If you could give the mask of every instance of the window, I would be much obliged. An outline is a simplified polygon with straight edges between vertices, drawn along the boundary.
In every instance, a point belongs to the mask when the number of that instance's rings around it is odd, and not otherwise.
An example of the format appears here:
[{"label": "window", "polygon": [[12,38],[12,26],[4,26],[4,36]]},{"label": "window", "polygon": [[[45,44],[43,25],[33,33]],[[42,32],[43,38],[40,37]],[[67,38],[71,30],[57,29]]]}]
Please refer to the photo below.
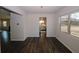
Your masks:
[{"label": "window", "polygon": [[7,21],[3,21],[3,26],[6,27],[7,27]]},{"label": "window", "polygon": [[60,21],[61,27],[61,32],[65,32],[77,37],[79,37],[79,12],[75,12],[77,13],[68,14],[70,15],[61,16],[60,19],[61,23]]},{"label": "window", "polygon": [[60,17],[61,21],[60,24],[61,22],[61,32],[69,32],[67,31],[68,29],[68,15],[64,15],[66,16],[62,16]]},{"label": "window", "polygon": [[74,13],[70,15],[70,19],[71,23],[70,22],[71,29],[70,27],[71,35],[73,35],[79,37],[79,13]]}]

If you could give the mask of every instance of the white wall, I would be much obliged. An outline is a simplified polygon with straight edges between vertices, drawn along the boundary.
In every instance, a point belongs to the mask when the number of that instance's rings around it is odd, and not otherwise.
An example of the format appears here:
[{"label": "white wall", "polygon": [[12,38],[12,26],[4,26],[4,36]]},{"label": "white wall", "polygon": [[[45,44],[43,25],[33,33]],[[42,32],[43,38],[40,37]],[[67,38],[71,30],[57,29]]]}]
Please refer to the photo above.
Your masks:
[{"label": "white wall", "polygon": [[[47,17],[47,37],[55,37],[55,32],[56,28],[55,25],[56,23],[54,22],[56,22],[54,14],[50,13],[30,13],[26,14],[28,13],[21,10],[17,7],[13,6],[9,7],[11,6],[3,6],[8,9],[16,12],[21,14],[21,16],[11,13],[11,40],[14,41],[22,41],[26,39],[28,37],[39,37],[39,17]],[[17,23],[21,24],[17,26]]]},{"label": "white wall", "polygon": [[56,36],[59,41],[60,41],[73,52],[79,52],[79,38],[73,36],[66,33],[64,33],[60,32],[60,27],[58,17],[62,15],[68,14],[76,11],[79,11],[79,7],[66,7],[64,8],[56,14],[57,18],[56,16],[57,20],[56,18],[57,22],[55,23],[57,23],[56,28],[57,26]]},{"label": "white wall", "polygon": [[[47,17],[47,37],[55,37],[55,29],[56,31],[55,26],[56,23],[54,22],[57,21],[53,18],[55,18],[54,14],[49,14],[51,13],[46,14],[48,13],[44,14],[46,13],[42,14],[37,13],[33,14],[35,13],[23,14],[22,16],[11,13],[11,40],[14,41],[22,41],[26,39],[28,37],[39,37],[39,17]],[[18,25],[17,27],[17,23],[20,23],[19,27]],[[24,37],[24,38],[23,39],[23,37]]]},{"label": "white wall", "polygon": [[[23,41],[24,39],[24,28],[23,30],[24,26],[23,23],[23,19],[21,15],[16,15],[18,14],[11,13],[10,25],[11,27],[11,40],[14,41]],[[18,24],[20,25],[17,25]]]},{"label": "white wall", "polygon": [[[24,41],[25,40],[24,37],[24,25],[23,21],[25,18],[24,19],[25,15],[25,12],[21,10],[18,6],[2,6],[5,8],[20,14],[22,15],[16,15],[18,14],[11,13],[11,20],[10,18],[11,24],[10,22],[11,28],[11,41]],[[19,23],[19,25],[16,24]]]},{"label": "white wall", "polygon": [[[47,37],[55,37],[55,23],[54,14],[47,14],[43,13],[45,14],[35,13],[36,14],[32,13],[28,13],[30,14],[27,14],[25,19],[24,22],[24,33],[25,37],[29,36],[27,37],[39,37],[39,17],[47,17]],[[29,35],[27,35],[27,34],[28,34]]]}]

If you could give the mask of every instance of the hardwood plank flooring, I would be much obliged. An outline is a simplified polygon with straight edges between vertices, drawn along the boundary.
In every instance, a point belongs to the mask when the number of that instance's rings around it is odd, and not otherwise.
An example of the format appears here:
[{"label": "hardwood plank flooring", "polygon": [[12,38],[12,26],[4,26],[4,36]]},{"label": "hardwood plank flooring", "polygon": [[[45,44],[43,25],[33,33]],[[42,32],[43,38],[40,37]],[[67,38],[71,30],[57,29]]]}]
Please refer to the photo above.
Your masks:
[{"label": "hardwood plank flooring", "polygon": [[62,44],[55,38],[53,37],[43,38],[43,39],[36,37],[28,37],[25,41],[21,42],[10,42],[9,46],[7,47],[9,48],[7,52],[10,53],[71,53],[71,51],[70,51]]}]

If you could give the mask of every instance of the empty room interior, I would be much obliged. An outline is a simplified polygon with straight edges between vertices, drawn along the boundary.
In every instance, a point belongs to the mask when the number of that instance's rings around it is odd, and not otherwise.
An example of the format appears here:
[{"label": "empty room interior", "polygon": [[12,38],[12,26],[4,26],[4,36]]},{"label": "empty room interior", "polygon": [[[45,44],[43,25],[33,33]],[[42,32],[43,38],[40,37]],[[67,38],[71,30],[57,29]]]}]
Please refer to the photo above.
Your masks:
[{"label": "empty room interior", "polygon": [[79,53],[79,6],[0,6],[0,52],[3,53]]}]

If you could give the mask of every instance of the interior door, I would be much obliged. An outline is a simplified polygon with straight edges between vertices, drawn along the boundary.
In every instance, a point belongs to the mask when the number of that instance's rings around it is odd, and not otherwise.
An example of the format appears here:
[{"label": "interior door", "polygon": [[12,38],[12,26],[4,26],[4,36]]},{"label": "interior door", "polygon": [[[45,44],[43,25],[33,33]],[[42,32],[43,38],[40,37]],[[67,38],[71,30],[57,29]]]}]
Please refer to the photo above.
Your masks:
[{"label": "interior door", "polygon": [[8,42],[9,44],[10,38],[10,12],[4,9],[0,9],[0,33],[1,39],[0,37],[1,41],[1,52],[7,52]]}]

